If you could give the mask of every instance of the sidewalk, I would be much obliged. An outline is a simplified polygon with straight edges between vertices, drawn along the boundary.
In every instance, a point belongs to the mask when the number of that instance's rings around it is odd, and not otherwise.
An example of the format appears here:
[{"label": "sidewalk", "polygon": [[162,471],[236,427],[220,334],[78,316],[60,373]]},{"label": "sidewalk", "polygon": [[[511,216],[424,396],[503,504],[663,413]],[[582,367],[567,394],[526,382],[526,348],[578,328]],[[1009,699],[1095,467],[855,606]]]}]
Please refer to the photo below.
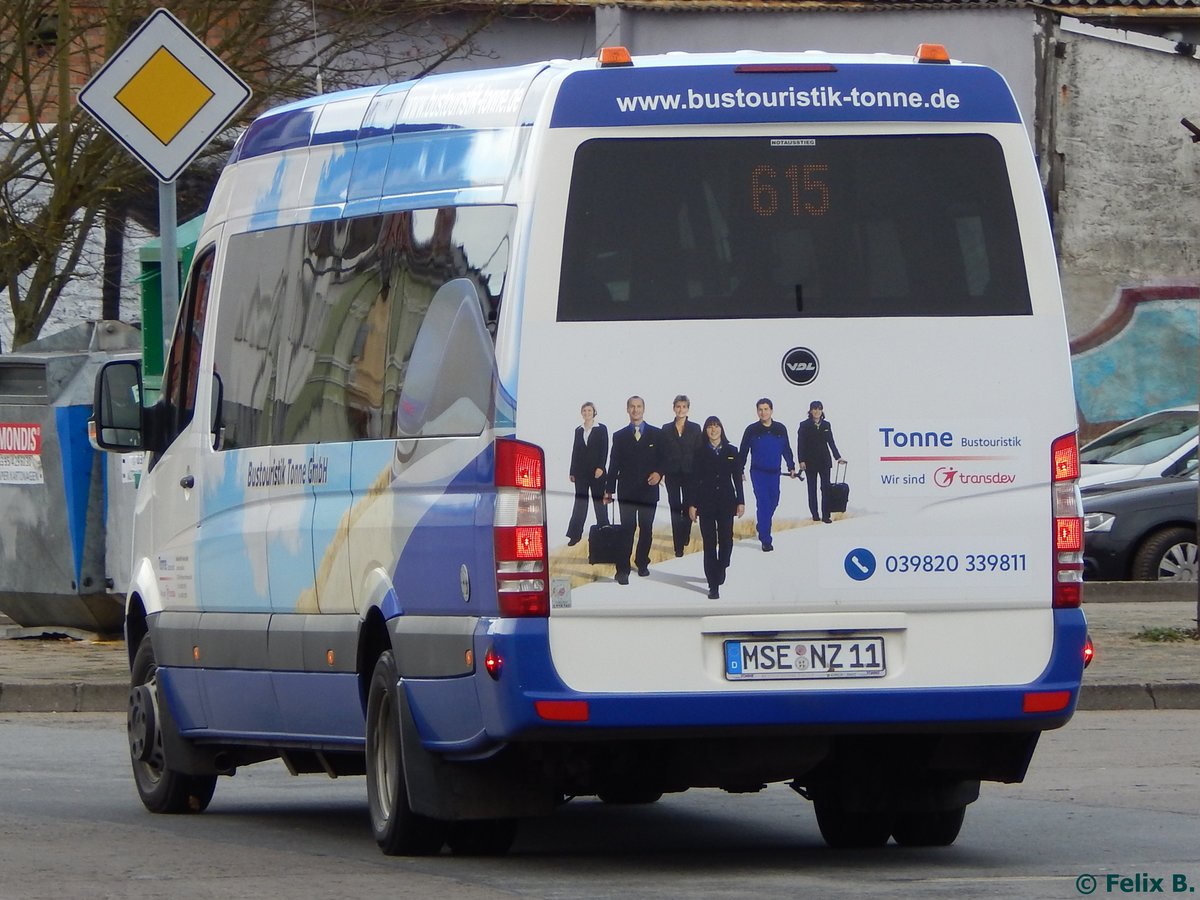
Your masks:
[{"label": "sidewalk", "polygon": [[[1084,586],[1084,608],[1097,652],[1092,665],[1086,670],[1078,708],[1092,710],[1147,709],[1200,709],[1200,641],[1152,642],[1134,638],[1145,629],[1196,627],[1196,585],[1180,584],[1093,583]],[[128,691],[128,657],[123,640],[103,640],[80,632],[72,635],[19,628],[0,615],[0,713],[125,711]]]}]

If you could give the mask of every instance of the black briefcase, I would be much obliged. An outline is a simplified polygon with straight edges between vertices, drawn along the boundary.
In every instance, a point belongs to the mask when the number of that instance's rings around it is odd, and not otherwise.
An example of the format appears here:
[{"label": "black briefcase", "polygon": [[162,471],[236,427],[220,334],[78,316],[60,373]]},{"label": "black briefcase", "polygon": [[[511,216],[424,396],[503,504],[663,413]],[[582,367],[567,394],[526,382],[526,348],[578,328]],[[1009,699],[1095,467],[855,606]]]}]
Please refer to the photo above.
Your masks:
[{"label": "black briefcase", "polygon": [[632,548],[632,528],[621,524],[597,525],[589,528],[588,543],[588,560],[590,564],[616,564],[629,561]]},{"label": "black briefcase", "polygon": [[843,513],[847,510],[850,489],[848,484],[844,481],[847,463],[838,463],[836,468],[834,478],[828,486],[826,513]]}]

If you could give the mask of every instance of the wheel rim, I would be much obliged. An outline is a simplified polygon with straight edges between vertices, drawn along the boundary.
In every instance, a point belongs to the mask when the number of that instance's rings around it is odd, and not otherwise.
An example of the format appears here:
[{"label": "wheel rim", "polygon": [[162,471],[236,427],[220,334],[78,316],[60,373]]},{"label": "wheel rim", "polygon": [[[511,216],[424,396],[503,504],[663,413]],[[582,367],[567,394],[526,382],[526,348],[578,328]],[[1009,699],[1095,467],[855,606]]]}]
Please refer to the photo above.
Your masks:
[{"label": "wheel rim", "polygon": [[391,820],[393,813],[393,800],[396,795],[399,759],[399,751],[392,707],[385,696],[379,704],[375,715],[376,725],[373,735],[372,764],[374,779],[377,785],[376,798],[380,820],[385,823]]},{"label": "wheel rim", "polygon": [[1198,575],[1198,552],[1196,543],[1184,541],[1176,544],[1167,549],[1160,560],[1158,570],[1158,578],[1165,581],[1196,582]]},{"label": "wheel rim", "polygon": [[157,697],[157,684],[156,675],[151,675],[147,682],[131,690],[127,724],[127,729],[131,759],[135,769],[146,783],[154,786],[161,780],[165,767],[165,760]]}]

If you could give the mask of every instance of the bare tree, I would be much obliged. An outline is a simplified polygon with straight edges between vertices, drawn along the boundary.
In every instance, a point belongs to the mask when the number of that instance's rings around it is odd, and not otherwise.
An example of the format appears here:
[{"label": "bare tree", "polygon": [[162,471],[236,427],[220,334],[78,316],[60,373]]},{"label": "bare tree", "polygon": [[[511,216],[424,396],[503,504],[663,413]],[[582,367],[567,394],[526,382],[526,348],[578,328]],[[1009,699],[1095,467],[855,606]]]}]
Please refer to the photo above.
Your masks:
[{"label": "bare tree", "polygon": [[[5,0],[0,6],[0,159],[0,290],[6,294],[14,319],[14,348],[37,337],[66,286],[76,277],[94,277],[106,262],[110,269],[121,260],[125,218],[130,214],[154,226],[154,179],[74,102],[78,90],[159,3],[133,0]],[[510,0],[476,2],[470,27],[440,27],[446,14],[462,7],[447,0],[192,0],[176,13],[186,26],[252,87],[254,109],[242,111],[246,119],[261,109],[315,92],[421,74],[451,57],[473,54],[473,38]],[[210,145],[181,185],[181,211],[204,209],[218,166],[244,119]],[[108,217],[104,262],[87,260],[88,237]],[[105,315],[114,313],[110,272]]]}]

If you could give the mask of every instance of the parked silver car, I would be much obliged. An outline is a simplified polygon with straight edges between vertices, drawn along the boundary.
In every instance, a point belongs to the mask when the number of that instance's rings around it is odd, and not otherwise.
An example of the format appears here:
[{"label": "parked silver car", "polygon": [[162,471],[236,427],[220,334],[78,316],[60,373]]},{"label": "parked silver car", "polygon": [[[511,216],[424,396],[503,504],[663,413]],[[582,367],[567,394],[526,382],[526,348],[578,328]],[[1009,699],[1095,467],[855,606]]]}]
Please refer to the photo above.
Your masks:
[{"label": "parked silver car", "polygon": [[1080,450],[1081,475],[1080,488],[1100,484],[1111,484],[1137,479],[1179,475],[1197,458],[1198,412],[1197,404],[1156,411],[1132,420],[1088,442]]}]

